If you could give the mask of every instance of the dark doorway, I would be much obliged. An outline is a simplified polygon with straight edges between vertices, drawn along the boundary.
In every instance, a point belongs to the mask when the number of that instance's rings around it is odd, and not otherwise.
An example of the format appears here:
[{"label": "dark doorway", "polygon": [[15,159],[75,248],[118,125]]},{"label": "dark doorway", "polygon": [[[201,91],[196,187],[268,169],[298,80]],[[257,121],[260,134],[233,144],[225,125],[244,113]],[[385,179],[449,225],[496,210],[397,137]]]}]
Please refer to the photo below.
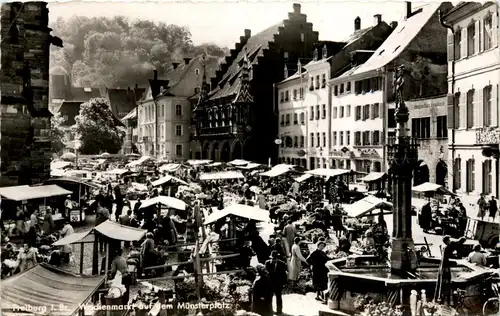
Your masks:
[{"label": "dark doorway", "polygon": [[212,151],[209,159],[216,161],[218,161],[218,157],[219,158],[217,154],[218,152],[219,147],[219,143],[217,142],[216,141],[213,145]]},{"label": "dark doorway", "polygon": [[230,160],[230,151],[229,144],[226,140],[226,142],[224,142],[221,148],[220,161],[223,162],[229,162]]},{"label": "dark doorway", "polygon": [[203,158],[201,159],[208,159],[212,158],[210,156],[210,154],[209,150],[210,146],[208,142],[203,146],[202,152],[202,156]]},{"label": "dark doorway", "polygon": [[233,148],[232,155],[232,160],[238,159],[242,159],[243,155],[242,154],[242,146],[240,141],[236,141]]},{"label": "dark doorway", "polygon": [[429,182],[429,169],[427,165],[424,161],[420,160],[418,163],[418,167],[414,170],[414,177],[413,186],[416,186],[426,182]]},{"label": "dark doorway", "polygon": [[448,170],[447,165],[443,160],[440,160],[437,165],[436,168],[436,184],[438,184],[444,186],[445,186],[447,175]]}]

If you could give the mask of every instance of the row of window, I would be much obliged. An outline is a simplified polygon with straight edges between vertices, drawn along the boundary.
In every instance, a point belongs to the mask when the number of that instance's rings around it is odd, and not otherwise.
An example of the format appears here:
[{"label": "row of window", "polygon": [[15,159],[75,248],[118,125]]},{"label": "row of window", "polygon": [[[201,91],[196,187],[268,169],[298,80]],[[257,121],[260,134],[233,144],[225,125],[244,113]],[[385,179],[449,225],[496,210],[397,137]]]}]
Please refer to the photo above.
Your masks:
[{"label": "row of window", "polygon": [[[150,122],[155,120],[155,112],[154,105],[152,104],[147,104],[149,105],[144,105],[139,111],[139,115],[141,119],[142,122]],[[158,110],[157,114],[159,118],[165,116],[166,112],[166,108],[165,104],[159,104],[158,106]],[[175,115],[178,116],[182,116],[183,114],[182,105],[178,104],[175,107]]]},{"label": "row of window", "polygon": [[491,12],[482,20],[472,21],[467,28],[457,29],[454,33],[454,41],[455,59],[457,60],[468,57],[493,48],[493,39],[495,27],[493,25],[493,21]]},{"label": "row of window", "polygon": [[[305,88],[301,87],[298,89],[293,89],[292,92],[292,96],[293,100],[304,99],[304,89]],[[280,94],[280,103],[282,103],[290,101],[290,91],[288,90],[284,91],[281,91]]]},{"label": "row of window", "polygon": [[[154,126],[145,126],[140,128],[139,138],[140,137],[154,137]],[[179,124],[175,125],[175,136],[179,136],[179,137],[184,135],[184,132],[183,125]],[[165,124],[161,124],[159,130],[160,135],[159,135],[161,140],[165,140],[165,133],[166,129],[165,128]]]},{"label": "row of window", "polygon": [[[297,124],[304,125],[305,123],[305,115],[304,113],[300,113],[300,122],[299,119],[299,114],[297,113],[293,113],[293,125],[299,125]],[[283,114],[282,113],[280,122],[281,126],[290,126],[291,124],[291,119],[290,121],[291,114]]]},{"label": "row of window", "polygon": [[[357,95],[381,90],[381,77],[372,77],[374,78],[365,79],[354,82],[354,93]],[[334,86],[332,95],[337,96],[350,94],[352,91],[351,86],[351,82],[342,83]]]},{"label": "row of window", "polygon": [[[183,157],[183,145],[181,144],[176,144],[175,146],[175,150],[174,154],[175,156],[180,158]],[[154,152],[154,148],[152,144],[145,144],[144,147],[143,153],[147,155],[149,154],[153,154]],[[160,153],[159,153],[162,157],[165,152],[165,145],[163,144],[159,145],[158,145]]]},{"label": "row of window", "polygon": [[355,109],[355,118],[354,116],[355,121],[359,121],[360,120],[364,121],[370,119],[374,119],[379,118],[383,115],[380,113],[382,108],[379,103],[374,103],[376,104],[370,104],[362,106],[356,106]]},{"label": "row of window", "polygon": [[415,118],[412,119],[412,124],[411,129],[412,137],[420,139],[428,139],[436,137],[437,138],[448,138],[447,115],[443,116],[436,116],[436,126],[435,133],[432,133],[431,128],[431,117],[427,117]]},{"label": "row of window", "polygon": [[[310,78],[309,91],[312,91],[326,88],[326,82],[327,78],[326,74],[322,74],[321,76],[319,75]],[[320,80],[321,77],[321,82]]]},{"label": "row of window", "polygon": [[[487,195],[492,193],[493,181],[493,177],[492,160],[484,160],[481,167],[482,175],[482,193]],[[465,191],[469,193],[476,191],[476,182],[475,184],[476,176],[475,174],[476,170],[476,164],[474,159],[469,159],[465,161]],[[461,189],[462,187],[461,179],[462,175],[462,158],[456,158],[454,164],[454,185],[456,189]]]}]

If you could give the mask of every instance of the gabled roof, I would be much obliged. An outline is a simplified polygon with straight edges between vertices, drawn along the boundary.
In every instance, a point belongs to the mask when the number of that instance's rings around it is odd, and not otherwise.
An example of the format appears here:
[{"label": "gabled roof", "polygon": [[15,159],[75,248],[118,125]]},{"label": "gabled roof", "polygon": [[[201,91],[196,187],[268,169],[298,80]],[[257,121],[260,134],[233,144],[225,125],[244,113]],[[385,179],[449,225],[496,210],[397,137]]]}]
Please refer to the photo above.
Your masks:
[{"label": "gabled roof", "polygon": [[375,27],[373,26],[370,27],[362,29],[356,31],[350,35],[345,39],[341,42],[345,42],[346,44],[344,47],[344,48],[350,45],[354,42],[360,39],[363,35],[367,33]]},{"label": "gabled roof", "polygon": [[399,56],[419,33],[431,18],[435,15],[436,11],[442,4],[441,2],[434,2],[430,3],[427,3],[416,9],[422,8],[422,12],[416,14],[407,19],[400,22],[396,28],[386,40],[366,62],[352,73],[354,75],[375,70],[385,66]]},{"label": "gabled roof", "polygon": [[134,119],[137,117],[137,109],[135,108],[133,109],[125,116],[121,119],[122,122],[125,121],[129,120]]},{"label": "gabled roof", "polygon": [[70,101],[78,101],[85,102],[93,98],[98,98],[102,97],[101,91],[97,88],[75,87],[71,87],[70,94],[71,95],[67,98],[69,102]]},{"label": "gabled roof", "polygon": [[[216,87],[211,87],[213,88],[209,95],[209,99],[216,99],[237,94],[240,81],[240,78],[237,76],[240,71],[240,65],[245,54],[248,54],[250,66],[256,64],[259,56],[263,56],[263,50],[269,48],[269,42],[273,42],[275,34],[278,34],[279,28],[284,25],[283,21],[260,32],[255,35],[250,37],[230,66]],[[222,82],[223,86],[219,87]]]},{"label": "gabled roof", "polygon": [[290,76],[282,81],[278,83],[278,85],[291,81],[295,79],[299,79],[301,77],[303,78],[307,76],[307,72],[304,68],[301,75],[299,75],[299,71],[297,71],[291,76]]},{"label": "gabled roof", "polygon": [[107,96],[110,106],[111,110],[117,118],[121,119],[122,118],[133,109],[134,109],[136,104],[135,99],[134,91],[129,89],[111,89],[107,88]]}]

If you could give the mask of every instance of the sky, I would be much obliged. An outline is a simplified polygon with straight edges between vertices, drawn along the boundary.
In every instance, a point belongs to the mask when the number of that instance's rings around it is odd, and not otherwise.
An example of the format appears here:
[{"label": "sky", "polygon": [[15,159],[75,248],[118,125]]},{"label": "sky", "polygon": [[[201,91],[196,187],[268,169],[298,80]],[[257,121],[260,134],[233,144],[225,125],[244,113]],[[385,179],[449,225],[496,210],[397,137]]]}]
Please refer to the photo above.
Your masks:
[{"label": "sky", "polygon": [[[310,1],[269,1],[265,0],[255,1],[219,1],[215,0],[209,1],[150,1],[136,2],[118,1],[114,2],[78,1],[57,2],[49,0],[49,19],[54,20],[60,17],[69,17],[76,15],[91,17],[123,15],[131,19],[142,19],[186,26],[191,30],[193,44],[212,43],[234,49],[235,42],[239,42],[239,37],[244,35],[244,29],[250,29],[255,34],[287,18],[289,12],[293,12],[293,3],[301,3],[301,12],[307,15],[308,21],[313,23],[313,29],[319,32],[319,40],[325,40],[340,41],[348,37],[354,30],[354,19],[359,15],[362,28],[373,25],[374,14],[381,14],[384,21],[388,23],[403,19],[405,3],[401,1],[346,1],[332,0]],[[416,7],[423,2],[413,2],[413,6]],[[57,36],[57,29],[52,33]]]}]

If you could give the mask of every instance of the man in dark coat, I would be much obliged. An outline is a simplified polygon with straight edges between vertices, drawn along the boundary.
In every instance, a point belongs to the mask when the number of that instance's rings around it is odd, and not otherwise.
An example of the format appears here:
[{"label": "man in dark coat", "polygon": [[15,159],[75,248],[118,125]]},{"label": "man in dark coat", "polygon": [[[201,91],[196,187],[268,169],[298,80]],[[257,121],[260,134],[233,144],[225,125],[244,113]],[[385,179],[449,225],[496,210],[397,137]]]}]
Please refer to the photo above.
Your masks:
[{"label": "man in dark coat", "polygon": [[266,269],[264,265],[259,264],[257,267],[258,276],[254,282],[252,288],[252,312],[262,316],[272,316],[272,298],[271,283]]},{"label": "man in dark coat", "polygon": [[280,260],[285,261],[287,257],[287,254],[283,245],[280,237],[277,237],[274,242],[274,243],[271,247],[271,251],[276,251]]},{"label": "man in dark coat", "polygon": [[267,270],[269,274],[269,279],[272,285],[272,294],[276,296],[277,314],[282,314],[283,301],[282,298],[282,291],[284,286],[287,282],[287,272],[288,268],[286,263],[283,261],[278,259],[278,254],[276,251],[272,251],[270,260],[266,261],[265,265]]}]

